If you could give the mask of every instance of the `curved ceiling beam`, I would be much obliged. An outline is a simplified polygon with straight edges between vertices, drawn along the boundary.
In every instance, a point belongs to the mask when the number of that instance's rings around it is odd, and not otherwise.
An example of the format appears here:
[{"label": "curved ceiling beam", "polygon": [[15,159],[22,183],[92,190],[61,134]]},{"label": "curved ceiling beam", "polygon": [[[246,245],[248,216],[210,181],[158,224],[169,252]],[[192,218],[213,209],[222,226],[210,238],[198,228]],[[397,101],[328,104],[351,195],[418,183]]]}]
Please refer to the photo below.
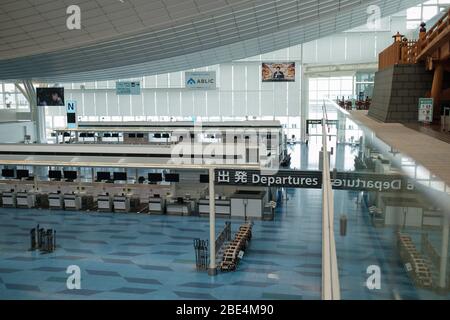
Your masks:
[{"label": "curved ceiling beam", "polygon": [[229,5],[227,10],[220,14],[200,15],[189,22],[148,32],[142,32],[132,35],[122,36],[99,43],[12,59],[0,60],[0,79],[6,80],[29,79],[48,82],[59,82],[103,80],[134,77],[171,72],[228,62],[277,50],[313,40],[338,32],[344,31],[364,24],[368,19],[367,7],[372,4],[378,5],[383,16],[390,15],[421,2],[416,0],[381,0],[375,1],[353,0],[265,0],[261,1],[244,1],[239,4]]}]

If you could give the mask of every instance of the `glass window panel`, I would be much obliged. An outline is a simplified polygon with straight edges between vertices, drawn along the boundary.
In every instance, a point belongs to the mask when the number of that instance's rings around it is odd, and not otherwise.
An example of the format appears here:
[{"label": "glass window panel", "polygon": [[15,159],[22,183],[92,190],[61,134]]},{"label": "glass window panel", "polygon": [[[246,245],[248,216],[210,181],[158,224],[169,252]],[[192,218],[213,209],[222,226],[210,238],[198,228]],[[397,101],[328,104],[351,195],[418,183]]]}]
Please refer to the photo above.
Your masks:
[{"label": "glass window panel", "polygon": [[423,15],[422,19],[426,21],[430,19],[435,16],[438,12],[438,10],[437,6],[424,6],[423,9]]},{"label": "glass window panel", "polygon": [[420,5],[418,6],[407,9],[407,20],[418,19],[420,20],[421,18],[421,7]]}]

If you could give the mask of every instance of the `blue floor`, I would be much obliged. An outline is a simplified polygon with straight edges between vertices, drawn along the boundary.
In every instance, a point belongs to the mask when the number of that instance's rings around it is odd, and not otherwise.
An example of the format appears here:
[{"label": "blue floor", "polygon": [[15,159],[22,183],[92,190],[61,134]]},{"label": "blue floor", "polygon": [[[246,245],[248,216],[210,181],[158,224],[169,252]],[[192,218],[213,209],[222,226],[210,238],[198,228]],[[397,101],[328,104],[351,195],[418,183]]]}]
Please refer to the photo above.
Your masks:
[{"label": "blue floor", "polygon": [[[222,273],[215,277],[196,271],[193,238],[209,239],[208,218],[182,217],[135,214],[119,214],[10,209],[0,208],[0,299],[254,299],[320,299],[321,287],[321,230],[322,200],[321,190],[293,189],[288,191],[288,199],[277,209],[275,221],[255,221],[252,241],[236,272]],[[356,202],[357,192],[335,191],[335,220],[336,240],[342,299],[450,299],[450,294],[442,296],[427,290],[417,289],[406,273],[395,250],[395,230],[391,228],[374,228],[369,221],[367,207]],[[39,223],[42,227],[57,229],[57,250],[49,255],[29,251],[29,230]],[[317,170],[320,141],[316,139],[308,147],[297,145],[293,147],[293,167],[305,170]],[[78,265],[82,270],[81,290],[66,290],[66,268],[71,265]],[[378,265],[381,269],[381,290],[369,290],[366,286],[368,265]],[[339,147],[336,152],[342,156],[331,161],[341,170],[352,170],[344,164],[352,164],[355,150]],[[339,236],[339,218],[342,213],[348,216],[348,228],[346,237]],[[421,230],[407,230],[419,243]],[[217,233],[227,220],[217,219]],[[232,221],[232,227],[235,231],[243,221]],[[430,239],[439,239],[439,234],[431,234]]]},{"label": "blue floor", "polygon": [[[216,278],[195,270],[193,243],[194,238],[208,239],[208,218],[72,212],[39,210],[0,209],[0,299],[249,299],[320,299],[321,281],[321,190],[299,190],[289,190],[288,199],[278,211],[275,221],[256,221],[250,246],[237,272],[220,273]],[[428,290],[417,290],[405,272],[394,250],[394,230],[389,228],[375,229],[369,224],[366,208],[356,205],[356,192],[336,191],[335,196],[336,215],[345,212],[349,218],[348,233],[345,237],[336,236],[342,299],[448,299],[450,296],[439,296]],[[29,230],[38,223],[43,227],[57,229],[58,250],[48,255],[27,251],[29,247]],[[373,264],[379,265],[382,271],[382,290],[370,290],[366,288],[366,267]],[[70,265],[78,265],[82,271],[81,290],[66,290],[66,268]],[[223,226],[225,220],[217,219],[217,230]],[[242,221],[232,221],[233,230],[237,228]]]},{"label": "blue floor", "polygon": [[[238,272],[219,274],[216,278],[195,270],[193,238],[208,238],[208,218],[72,212],[39,210],[0,209],[0,298],[5,299],[231,299],[320,299],[321,253],[320,209],[321,195],[318,190],[304,190],[297,194],[296,199],[288,202],[287,210],[280,210],[274,222],[256,221],[250,247],[240,265]],[[57,229],[57,250],[49,255],[26,251],[29,247],[29,230],[38,223],[45,228]],[[81,290],[66,290],[66,268],[72,264],[80,266],[82,273]],[[308,210],[299,210],[298,203],[308,203]],[[226,220],[218,219],[216,229],[222,228]],[[232,226],[235,230],[242,221],[232,221]]]}]

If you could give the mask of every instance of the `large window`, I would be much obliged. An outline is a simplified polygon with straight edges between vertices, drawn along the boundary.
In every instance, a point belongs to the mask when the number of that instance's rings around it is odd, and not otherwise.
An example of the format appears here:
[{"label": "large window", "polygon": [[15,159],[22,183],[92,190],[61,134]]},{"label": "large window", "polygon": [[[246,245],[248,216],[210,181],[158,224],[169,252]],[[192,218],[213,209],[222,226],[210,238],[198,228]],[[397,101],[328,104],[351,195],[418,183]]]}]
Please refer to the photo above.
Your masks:
[{"label": "large window", "polygon": [[411,8],[407,9],[407,29],[417,29],[421,22],[426,22],[432,18],[437,14],[445,10],[450,4],[450,0],[431,0],[424,3]]},{"label": "large window", "polygon": [[29,104],[27,100],[20,91],[16,89],[15,85],[12,83],[0,83],[0,109],[29,109]]},{"label": "large window", "polygon": [[346,98],[354,95],[354,87],[353,89],[354,78],[351,76],[345,76],[341,77],[325,77],[309,78],[309,100],[313,102],[319,102],[326,98],[335,99],[343,96]]}]

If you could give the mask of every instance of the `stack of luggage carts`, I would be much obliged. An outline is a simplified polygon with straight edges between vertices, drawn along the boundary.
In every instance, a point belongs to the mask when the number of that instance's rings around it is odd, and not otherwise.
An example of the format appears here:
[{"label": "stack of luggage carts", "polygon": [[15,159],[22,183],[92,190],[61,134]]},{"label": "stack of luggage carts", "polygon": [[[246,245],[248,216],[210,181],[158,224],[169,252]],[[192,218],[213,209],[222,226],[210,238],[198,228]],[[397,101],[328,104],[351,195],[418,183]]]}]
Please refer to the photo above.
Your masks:
[{"label": "stack of luggage carts", "polygon": [[427,263],[420,253],[417,250],[410,236],[406,234],[398,233],[398,242],[400,253],[402,259],[405,264],[409,264],[410,268],[409,274],[410,273],[416,285],[420,287],[426,288],[430,288],[433,286],[432,277],[430,270]]},{"label": "stack of luggage carts", "polygon": [[220,267],[222,271],[235,271],[238,263],[240,259],[240,252],[245,251],[252,236],[252,223],[245,223],[239,227],[239,231],[236,233],[235,237],[228,245],[224,251],[223,258]]}]

